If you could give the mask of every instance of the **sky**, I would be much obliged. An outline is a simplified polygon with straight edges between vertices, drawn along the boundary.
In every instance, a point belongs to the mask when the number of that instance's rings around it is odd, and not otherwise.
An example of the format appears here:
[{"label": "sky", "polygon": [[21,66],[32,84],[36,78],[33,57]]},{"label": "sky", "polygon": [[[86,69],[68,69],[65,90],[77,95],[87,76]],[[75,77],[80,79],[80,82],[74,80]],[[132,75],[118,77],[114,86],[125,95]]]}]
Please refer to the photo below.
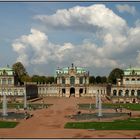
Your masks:
[{"label": "sky", "polygon": [[72,62],[76,67],[83,67],[90,72],[90,75],[95,75],[108,76],[112,69],[117,68],[125,69],[131,66],[134,67],[140,67],[140,2],[0,2],[0,67],[4,67],[8,65],[12,66],[16,62],[22,62],[29,74],[32,75],[36,74],[49,76],[55,74],[55,70],[58,68],[71,66]]}]

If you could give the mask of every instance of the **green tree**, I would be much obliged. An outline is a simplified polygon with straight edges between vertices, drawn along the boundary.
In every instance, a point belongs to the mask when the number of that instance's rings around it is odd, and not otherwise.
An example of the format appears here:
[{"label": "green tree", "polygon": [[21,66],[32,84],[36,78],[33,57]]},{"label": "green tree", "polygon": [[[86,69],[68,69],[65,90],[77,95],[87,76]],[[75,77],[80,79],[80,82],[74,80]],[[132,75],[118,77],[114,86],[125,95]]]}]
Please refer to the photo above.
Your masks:
[{"label": "green tree", "polygon": [[21,83],[25,82],[24,81],[24,80],[23,76],[27,76],[28,74],[24,66],[21,62],[17,62],[13,64],[12,67],[14,71],[17,78],[17,81]]},{"label": "green tree", "polygon": [[33,75],[32,78],[31,78],[33,82],[41,83],[45,83],[43,84],[48,83],[46,84],[50,83],[50,84],[55,82],[55,78],[52,76],[45,77],[47,76],[45,76]]},{"label": "green tree", "polygon": [[55,78],[53,76],[49,76],[48,78],[47,76],[47,83],[51,83],[50,84],[55,82]]},{"label": "green tree", "polygon": [[110,73],[108,77],[108,81],[109,83],[116,84],[117,82],[117,78],[123,79],[122,78],[123,74],[123,70],[118,68],[114,68],[116,69],[113,69]]},{"label": "green tree", "polygon": [[90,76],[89,79],[89,83],[91,84],[92,82],[92,84],[96,82],[96,80],[94,76]]},{"label": "green tree", "polygon": [[40,80],[40,76],[36,75],[34,75],[31,77],[33,83],[34,82],[42,82]]},{"label": "green tree", "polygon": [[101,83],[101,77],[99,76],[96,77],[96,82],[97,84]]},{"label": "green tree", "polygon": [[107,78],[108,77],[105,76],[101,77],[101,83],[107,83]]},{"label": "green tree", "polygon": [[30,76],[28,75],[23,75],[21,78],[21,82],[32,82],[32,80]]}]

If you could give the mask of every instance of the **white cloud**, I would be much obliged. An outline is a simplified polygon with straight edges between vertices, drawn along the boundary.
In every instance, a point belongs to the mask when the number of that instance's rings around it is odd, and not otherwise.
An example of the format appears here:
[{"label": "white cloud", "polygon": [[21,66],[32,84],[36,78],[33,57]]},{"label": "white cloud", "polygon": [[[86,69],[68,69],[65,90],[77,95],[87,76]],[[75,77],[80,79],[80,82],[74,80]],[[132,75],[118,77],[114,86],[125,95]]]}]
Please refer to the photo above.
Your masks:
[{"label": "white cloud", "polygon": [[134,6],[131,6],[127,4],[122,5],[118,4],[116,7],[119,12],[122,13],[126,12],[131,14],[134,15],[136,14],[136,10]]},{"label": "white cloud", "polygon": [[[87,38],[77,45],[71,42],[65,42],[62,44],[55,44],[49,40],[49,34],[46,33],[37,29],[31,29],[30,34],[22,36],[15,40],[12,46],[14,51],[18,53],[18,59],[26,65],[49,64],[50,68],[52,64],[56,64],[60,65],[67,64],[74,62],[76,65],[90,68],[94,67],[95,68],[111,68],[128,66],[131,62],[135,61],[135,64],[140,65],[139,60],[139,55],[136,51],[140,45],[139,41],[140,35],[140,26],[128,27],[126,21],[122,18],[117,15],[111,10],[107,8],[103,5],[94,5],[87,7],[83,7],[77,6],[69,9],[59,10],[53,15],[40,15],[35,18],[39,19],[48,26],[59,28],[59,27],[64,28],[70,28],[75,31],[75,27],[78,27],[78,30],[82,30],[85,26],[88,31],[88,26],[90,27],[92,33],[92,28],[97,28],[96,32],[90,34],[94,34],[94,38]],[[96,37],[96,43],[94,40]]]},{"label": "white cloud", "polygon": [[115,28],[122,29],[122,27],[126,26],[126,22],[122,18],[117,15],[111,10],[104,5],[102,4],[96,4],[91,6],[85,7],[77,6],[69,9],[65,9],[57,10],[55,14],[51,15],[36,15],[34,18],[39,20],[46,24],[47,27],[64,28],[81,29],[79,30],[89,29],[91,30],[100,28],[111,29]]},{"label": "white cloud", "polygon": [[31,29],[31,33],[28,35],[24,35],[17,39],[16,39],[12,45],[14,51],[18,53],[19,57],[18,56],[17,61],[21,61],[22,62],[26,65],[33,64],[44,64],[49,62],[47,61],[54,60],[52,61],[56,60],[61,61],[63,55],[67,55],[65,54],[72,49],[73,49],[73,47],[71,43],[66,43],[62,46],[55,44],[50,43],[46,34],[36,29]]}]

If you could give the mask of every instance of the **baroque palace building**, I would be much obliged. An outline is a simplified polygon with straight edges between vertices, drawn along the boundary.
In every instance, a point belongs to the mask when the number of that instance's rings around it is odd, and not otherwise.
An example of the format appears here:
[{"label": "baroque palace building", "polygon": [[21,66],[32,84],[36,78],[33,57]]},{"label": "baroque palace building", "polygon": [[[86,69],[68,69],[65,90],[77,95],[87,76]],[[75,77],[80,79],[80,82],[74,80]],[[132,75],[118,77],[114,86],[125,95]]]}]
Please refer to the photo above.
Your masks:
[{"label": "baroque palace building", "polygon": [[101,95],[105,97],[107,89],[106,91],[107,86],[105,85],[95,85],[89,84],[89,72],[85,70],[85,69],[81,67],[77,67],[72,64],[72,66],[71,67],[59,68],[56,70],[56,74],[57,82],[54,84],[38,84],[38,94],[42,97],[50,96],[65,97],[69,97],[73,96],[76,97],[91,96],[95,96],[96,93],[101,93]]},{"label": "baroque palace building", "polygon": [[0,68],[0,97],[2,98],[0,98],[2,101],[3,97],[2,99],[3,94],[6,94],[7,99],[9,102],[12,101],[23,101],[24,99],[24,95],[26,94],[27,99],[29,99],[34,98],[38,96],[38,92],[37,87],[35,83],[26,83],[23,85],[21,85],[18,83],[14,72],[13,69],[9,68],[9,66],[8,66],[4,68]]},{"label": "baroque palace building", "polygon": [[95,98],[96,94],[101,94],[102,97],[107,97],[107,99],[109,99],[114,103],[140,103],[140,69],[138,68],[129,68],[124,70],[124,74],[122,79],[117,79],[117,84],[115,85],[101,84],[89,84],[89,72],[84,69],[86,68],[78,67],[77,67],[72,64],[71,67],[67,67],[61,68],[56,69],[56,73],[54,78],[56,78],[56,83],[50,84],[35,83],[31,82],[29,83],[27,82],[22,85],[20,85],[17,81],[16,76],[14,72],[11,68],[8,67],[4,68],[0,68],[0,96],[2,101],[3,94],[6,94],[8,101],[23,101],[26,93],[27,99],[32,99],[38,97],[42,97],[40,98],[52,96],[55,97],[66,97],[64,98],[73,97],[91,97]]},{"label": "baroque palace building", "polygon": [[111,88],[111,98],[113,102],[126,103],[140,103],[140,68],[134,68],[130,67],[130,68],[124,70],[124,74],[122,79],[117,79],[117,85],[113,85]]}]

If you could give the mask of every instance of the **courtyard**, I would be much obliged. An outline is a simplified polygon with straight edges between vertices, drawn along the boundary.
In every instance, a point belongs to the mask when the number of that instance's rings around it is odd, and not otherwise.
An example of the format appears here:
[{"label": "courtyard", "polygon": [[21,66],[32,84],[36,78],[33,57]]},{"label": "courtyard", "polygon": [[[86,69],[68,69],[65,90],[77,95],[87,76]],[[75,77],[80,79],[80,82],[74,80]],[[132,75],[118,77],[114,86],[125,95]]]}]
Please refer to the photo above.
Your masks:
[{"label": "courtyard", "polygon": [[[104,130],[84,129],[68,129],[64,128],[67,122],[75,122],[77,121],[67,117],[65,117],[71,115],[76,114],[79,110],[79,108],[77,104],[84,104],[95,103],[95,100],[91,98],[73,98],[75,97],[67,98],[49,97],[43,99],[44,103],[49,104],[53,104],[53,105],[47,108],[40,109],[36,110],[32,110],[29,112],[33,114],[33,117],[30,118],[26,120],[24,119],[20,121],[18,125],[14,128],[1,128],[0,131],[0,138],[140,138],[140,130]],[[112,120],[112,118],[102,118],[100,121],[103,122],[101,121],[105,121],[107,122]],[[133,117],[139,116],[139,111],[133,111]],[[89,113],[89,112],[88,108],[87,110],[80,110],[83,113]],[[120,119],[124,119],[127,117],[125,116],[121,116]],[[36,103],[40,103],[43,101],[41,100],[37,101],[36,102]],[[128,112],[127,108],[126,110],[123,110],[123,112]],[[96,117],[94,121],[99,121],[97,118]]]}]

